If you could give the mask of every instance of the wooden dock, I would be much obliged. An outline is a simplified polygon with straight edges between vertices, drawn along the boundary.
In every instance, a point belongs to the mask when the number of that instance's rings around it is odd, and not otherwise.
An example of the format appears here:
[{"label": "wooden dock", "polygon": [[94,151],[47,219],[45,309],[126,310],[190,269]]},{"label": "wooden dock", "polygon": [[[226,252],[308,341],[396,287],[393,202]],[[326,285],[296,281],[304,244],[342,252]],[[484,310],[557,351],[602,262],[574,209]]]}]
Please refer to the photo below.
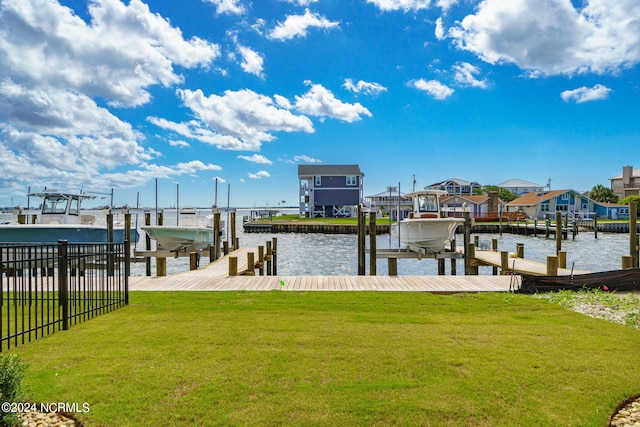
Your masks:
[{"label": "wooden dock", "polygon": [[520,286],[520,277],[516,275],[512,276],[347,276],[228,276],[229,256],[238,257],[238,271],[247,270],[247,253],[256,249],[242,248],[199,269],[170,276],[160,277],[133,276],[129,278],[129,290],[134,291],[269,291],[273,290],[296,291],[386,291],[450,293],[463,292],[506,292]]},{"label": "wooden dock", "polygon": [[520,286],[520,276],[404,276],[237,276],[233,277],[217,276],[208,277],[194,276],[189,272],[165,277],[129,277],[129,287],[130,291],[270,291],[274,290],[293,291],[389,291],[446,293],[472,292],[506,292]]},{"label": "wooden dock", "polygon": [[[512,272],[518,274],[536,275],[543,276],[547,275],[547,268],[546,264],[522,258],[517,258],[510,257],[508,260],[508,273]],[[502,268],[502,257],[500,252],[480,250],[475,250],[475,258],[477,262],[477,265],[490,266]],[[590,273],[590,271],[578,270],[573,270],[565,268],[557,268],[557,275],[583,274]]]}]

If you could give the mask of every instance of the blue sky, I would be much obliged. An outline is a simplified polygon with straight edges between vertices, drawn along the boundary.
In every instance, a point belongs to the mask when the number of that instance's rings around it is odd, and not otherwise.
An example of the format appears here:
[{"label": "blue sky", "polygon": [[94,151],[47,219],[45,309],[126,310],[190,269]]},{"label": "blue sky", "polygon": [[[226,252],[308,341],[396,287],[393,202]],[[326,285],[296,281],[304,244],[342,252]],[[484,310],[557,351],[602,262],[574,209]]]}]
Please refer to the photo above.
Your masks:
[{"label": "blue sky", "polygon": [[219,183],[218,201],[226,203],[229,186],[234,207],[296,205],[298,197],[297,164],[358,164],[365,175],[365,194],[375,194],[394,184],[410,190],[415,174],[418,188],[453,177],[489,185],[516,178],[560,189],[588,190],[599,183],[605,185],[627,165],[640,167],[640,4],[635,0],[482,0],[220,0],[148,1],[2,0],[0,4],[0,207],[26,202],[27,189],[115,191],[115,204],[135,205],[139,193],[141,205],[155,205],[155,183],[157,178],[160,206],[175,204],[176,184],[180,187],[180,205],[211,206],[216,177]]}]

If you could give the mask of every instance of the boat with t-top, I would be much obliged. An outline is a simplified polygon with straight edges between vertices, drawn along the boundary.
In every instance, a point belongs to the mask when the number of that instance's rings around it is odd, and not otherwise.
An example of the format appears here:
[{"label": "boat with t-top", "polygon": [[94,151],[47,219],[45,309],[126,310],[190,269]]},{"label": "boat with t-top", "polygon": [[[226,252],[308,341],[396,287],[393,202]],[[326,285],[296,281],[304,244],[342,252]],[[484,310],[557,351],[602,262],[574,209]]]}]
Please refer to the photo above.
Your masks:
[{"label": "boat with t-top", "polygon": [[428,252],[441,252],[449,242],[454,239],[456,228],[465,222],[463,218],[444,217],[440,207],[440,197],[446,195],[447,191],[437,190],[424,190],[410,193],[406,196],[412,197],[413,208],[408,217],[391,226],[391,234],[397,238],[410,249],[421,250]]},{"label": "boat with t-top", "polygon": [[[83,213],[81,209],[82,201],[96,198],[85,193],[75,193],[46,190],[42,192],[31,193],[27,196],[42,198],[40,213],[28,219],[24,214],[24,223],[19,222],[11,222],[0,224],[0,244],[17,243],[21,244],[38,243],[56,243],[60,240],[65,240],[69,243],[106,243],[111,241],[115,243],[123,243],[126,237],[125,229],[117,224],[113,227],[112,240],[110,240],[108,224],[99,224],[95,215]],[[130,231],[131,243],[137,242],[138,233],[133,227]]]},{"label": "boat with t-top", "polygon": [[[199,215],[195,208],[187,207],[180,209],[176,225],[163,225],[147,226],[141,227],[152,239],[156,240],[159,249],[167,250],[172,252],[198,250],[203,249],[213,244],[214,231],[210,220],[207,216]],[[225,227],[221,225],[221,230]]]}]

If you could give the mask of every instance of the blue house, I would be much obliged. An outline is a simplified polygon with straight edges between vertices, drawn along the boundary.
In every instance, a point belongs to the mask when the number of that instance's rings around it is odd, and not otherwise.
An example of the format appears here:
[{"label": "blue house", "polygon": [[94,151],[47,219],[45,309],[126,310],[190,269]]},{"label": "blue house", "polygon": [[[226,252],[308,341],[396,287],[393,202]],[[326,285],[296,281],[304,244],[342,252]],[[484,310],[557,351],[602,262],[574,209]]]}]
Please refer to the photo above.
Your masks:
[{"label": "blue house", "polygon": [[364,176],[358,165],[298,165],[298,175],[300,191],[299,214],[303,217],[350,217],[357,213],[357,206],[363,203],[363,180]]},{"label": "blue house", "polygon": [[558,210],[570,218],[581,219],[591,219],[596,213],[600,218],[617,219],[629,219],[629,210],[628,206],[609,203],[603,203],[594,201],[584,194],[579,193],[573,190],[555,190],[545,192],[529,193],[506,204],[505,208],[507,212],[514,212],[518,211],[526,213],[528,218],[534,218],[543,219],[549,213],[553,218]]}]

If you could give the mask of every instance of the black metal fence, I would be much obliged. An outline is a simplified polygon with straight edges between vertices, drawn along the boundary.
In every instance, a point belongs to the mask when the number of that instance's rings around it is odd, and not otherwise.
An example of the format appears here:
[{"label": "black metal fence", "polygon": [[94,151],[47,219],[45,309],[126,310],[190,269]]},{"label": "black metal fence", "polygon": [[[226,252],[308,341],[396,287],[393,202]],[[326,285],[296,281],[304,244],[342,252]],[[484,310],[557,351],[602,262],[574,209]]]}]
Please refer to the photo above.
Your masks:
[{"label": "black metal fence", "polygon": [[20,244],[0,245],[0,351],[34,340],[61,330],[67,330],[70,326],[116,309],[128,303],[128,283],[130,260],[130,243],[69,243],[61,241],[56,244]]}]

